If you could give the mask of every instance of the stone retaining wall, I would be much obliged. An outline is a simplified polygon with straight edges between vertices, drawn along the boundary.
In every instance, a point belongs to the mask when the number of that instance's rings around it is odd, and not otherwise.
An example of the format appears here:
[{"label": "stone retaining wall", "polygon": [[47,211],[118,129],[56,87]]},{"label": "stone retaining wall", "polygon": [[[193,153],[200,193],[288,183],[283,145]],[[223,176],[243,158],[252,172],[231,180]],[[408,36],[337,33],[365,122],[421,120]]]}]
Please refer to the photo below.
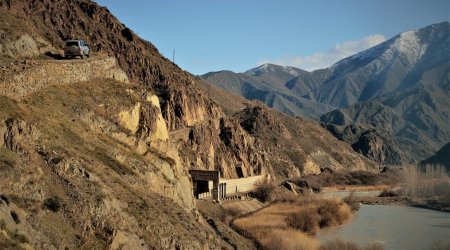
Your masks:
[{"label": "stone retaining wall", "polygon": [[44,88],[53,85],[72,84],[78,82],[89,81],[98,78],[108,78],[123,82],[128,82],[128,76],[118,67],[115,59],[111,57],[105,57],[103,58],[94,58],[82,60],[29,60],[13,63],[1,69],[0,76],[0,95],[4,95],[18,99]]}]

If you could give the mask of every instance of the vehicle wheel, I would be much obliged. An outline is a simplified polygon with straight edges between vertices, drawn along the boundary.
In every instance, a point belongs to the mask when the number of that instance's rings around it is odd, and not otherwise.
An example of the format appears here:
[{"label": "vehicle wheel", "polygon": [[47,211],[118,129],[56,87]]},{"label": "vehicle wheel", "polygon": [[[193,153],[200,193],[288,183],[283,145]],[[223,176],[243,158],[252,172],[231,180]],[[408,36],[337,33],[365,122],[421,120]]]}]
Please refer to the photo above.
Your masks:
[{"label": "vehicle wheel", "polygon": [[90,54],[87,54],[86,57],[89,58],[90,58]]},{"label": "vehicle wheel", "polygon": [[83,58],[85,57],[83,53],[80,57],[81,59],[85,59]]}]

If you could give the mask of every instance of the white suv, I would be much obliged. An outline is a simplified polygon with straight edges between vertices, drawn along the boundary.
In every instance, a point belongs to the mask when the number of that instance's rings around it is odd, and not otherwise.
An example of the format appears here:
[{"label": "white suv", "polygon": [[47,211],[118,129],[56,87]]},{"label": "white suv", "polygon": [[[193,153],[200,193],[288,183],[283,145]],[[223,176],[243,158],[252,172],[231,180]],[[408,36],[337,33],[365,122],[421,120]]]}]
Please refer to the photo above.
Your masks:
[{"label": "white suv", "polygon": [[84,40],[68,40],[65,45],[64,52],[65,58],[69,58],[79,56],[83,59],[85,57],[89,57],[89,49],[88,44],[86,44]]}]

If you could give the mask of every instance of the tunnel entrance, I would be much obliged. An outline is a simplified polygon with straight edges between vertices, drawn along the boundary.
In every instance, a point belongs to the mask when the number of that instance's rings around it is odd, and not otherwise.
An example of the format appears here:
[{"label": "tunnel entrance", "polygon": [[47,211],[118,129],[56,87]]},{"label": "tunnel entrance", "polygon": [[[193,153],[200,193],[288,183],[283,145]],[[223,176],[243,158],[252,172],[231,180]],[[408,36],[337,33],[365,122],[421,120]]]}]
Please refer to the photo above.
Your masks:
[{"label": "tunnel entrance", "polygon": [[194,195],[197,199],[210,197],[215,200],[219,200],[219,183],[220,175],[219,171],[215,170],[190,170],[189,172],[191,175],[193,182],[193,187]]}]

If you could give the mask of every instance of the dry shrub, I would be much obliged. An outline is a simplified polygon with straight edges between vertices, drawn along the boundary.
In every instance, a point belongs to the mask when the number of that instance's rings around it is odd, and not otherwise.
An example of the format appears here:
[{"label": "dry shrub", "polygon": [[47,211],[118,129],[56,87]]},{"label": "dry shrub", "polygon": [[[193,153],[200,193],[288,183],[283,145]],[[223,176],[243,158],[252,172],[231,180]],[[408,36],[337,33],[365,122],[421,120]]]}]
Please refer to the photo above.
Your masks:
[{"label": "dry shrub", "polygon": [[429,248],[431,250],[446,250],[450,249],[450,242],[446,241],[436,241],[432,242],[432,243]]},{"label": "dry shrub", "polygon": [[293,230],[288,230],[276,229],[271,231],[263,241],[262,245],[264,249],[273,250],[283,249],[290,250],[313,250],[318,249],[318,242],[314,239],[303,234],[303,233]]},{"label": "dry shrub", "polygon": [[319,215],[314,211],[316,209],[313,207],[301,207],[299,211],[298,212],[293,214],[286,219],[287,223],[292,227],[301,231],[313,234],[317,233],[318,227],[317,223],[320,219]]},{"label": "dry shrub", "polygon": [[450,179],[447,173],[445,168],[441,166],[427,165],[422,169],[417,166],[404,166],[401,173],[403,181],[402,188],[403,194],[413,199],[427,197],[438,196],[445,195],[449,189],[450,185]]},{"label": "dry shrub", "polygon": [[244,217],[236,218],[233,222],[232,227],[242,235],[255,241],[256,245],[265,249],[317,249],[317,245],[311,245],[314,240],[307,237],[306,235],[299,231],[293,230],[287,223],[287,216],[298,211],[298,206],[291,203],[278,203],[262,209],[257,212]]},{"label": "dry shrub", "polygon": [[58,212],[61,207],[61,199],[57,196],[51,196],[53,197],[48,198],[45,200],[44,201],[43,206],[48,209],[54,212]]},{"label": "dry shrub", "polygon": [[240,208],[236,207],[230,207],[226,209],[225,210],[222,216],[222,222],[223,222],[227,225],[229,225],[232,220],[237,217],[243,214],[243,212]]},{"label": "dry shrub", "polygon": [[274,193],[273,197],[274,201],[274,202],[281,203],[292,203],[297,199],[297,195],[292,192],[288,191],[283,191],[285,192],[278,192]]},{"label": "dry shrub", "polygon": [[296,205],[300,206],[299,209],[296,213],[291,213],[289,217],[287,217],[286,221],[291,227],[314,235],[318,229],[331,226],[340,225],[351,216],[351,210],[349,206],[341,201],[334,199],[328,199],[308,197],[298,199]]},{"label": "dry shrub", "polygon": [[359,201],[355,198],[354,193],[354,191],[352,191],[349,196],[345,197],[343,200],[350,208],[352,212],[358,211],[360,207]]},{"label": "dry shrub", "polygon": [[253,239],[258,246],[269,249],[317,249],[317,245],[308,245],[310,241],[307,234],[313,234],[321,227],[341,224],[348,219],[351,213],[350,207],[340,200],[334,199],[328,199],[310,196],[298,197],[294,202],[276,203],[251,214],[241,217],[236,218],[232,223],[232,227],[241,234],[249,239]]},{"label": "dry shrub", "polygon": [[271,182],[267,180],[263,180],[265,181],[260,181],[255,184],[256,187],[252,193],[252,195],[262,202],[271,201],[273,193],[276,187],[275,183]]},{"label": "dry shrub", "polygon": [[335,200],[322,199],[319,205],[317,211],[321,218],[319,224],[320,228],[328,227],[342,224],[346,220],[350,217],[351,211],[350,207],[344,203],[340,203]]},{"label": "dry shrub", "polygon": [[399,196],[399,193],[393,190],[389,189],[384,189],[379,195],[379,197],[394,197]]},{"label": "dry shrub", "polygon": [[348,241],[341,240],[339,239],[335,239],[337,240],[328,241],[324,244],[320,246],[320,250],[360,250],[359,246],[355,243]]}]

